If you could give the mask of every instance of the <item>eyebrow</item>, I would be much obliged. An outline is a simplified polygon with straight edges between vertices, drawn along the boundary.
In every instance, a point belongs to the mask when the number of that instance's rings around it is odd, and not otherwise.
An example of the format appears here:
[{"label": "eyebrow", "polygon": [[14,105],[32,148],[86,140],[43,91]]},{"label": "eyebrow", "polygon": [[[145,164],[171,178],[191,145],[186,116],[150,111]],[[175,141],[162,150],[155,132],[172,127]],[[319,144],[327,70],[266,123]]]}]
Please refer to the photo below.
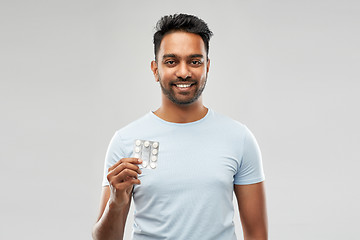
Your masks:
[{"label": "eyebrow", "polygon": [[[193,54],[191,55],[190,55],[186,58],[203,58],[205,57],[201,54]],[[162,58],[164,59],[167,58],[171,57],[169,58],[174,58],[178,56],[174,54],[165,54],[165,56],[164,54]]]},{"label": "eyebrow", "polygon": [[165,54],[165,56],[164,54],[162,58],[164,59],[170,57],[174,58],[175,57],[177,56],[174,54]]},{"label": "eyebrow", "polygon": [[201,54],[194,54],[189,56],[191,58],[203,58],[205,57]]}]

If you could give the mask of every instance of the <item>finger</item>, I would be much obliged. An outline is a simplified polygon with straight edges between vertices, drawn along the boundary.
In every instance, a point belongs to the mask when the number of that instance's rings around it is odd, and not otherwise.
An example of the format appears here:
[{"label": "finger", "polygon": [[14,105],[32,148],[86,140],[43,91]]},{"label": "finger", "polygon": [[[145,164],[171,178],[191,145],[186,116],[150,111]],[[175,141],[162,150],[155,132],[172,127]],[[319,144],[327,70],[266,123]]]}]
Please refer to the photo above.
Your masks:
[{"label": "finger", "polygon": [[121,159],[108,169],[109,172],[114,169],[121,164],[126,162],[136,164],[141,164],[142,162],[142,160],[138,158],[123,158]]},{"label": "finger", "polygon": [[128,179],[130,180],[120,183],[116,184],[114,187],[119,190],[124,190],[132,186],[133,185],[140,185],[141,183],[142,182],[138,179]]},{"label": "finger", "polygon": [[123,182],[117,183],[116,184],[111,186],[111,188],[115,188],[114,189],[122,191],[127,189],[133,185],[140,185],[141,183],[142,182],[138,179],[135,179],[131,178],[128,180]]},{"label": "finger", "polygon": [[139,173],[137,174],[141,174],[141,171],[138,165],[133,164],[128,162],[123,162],[114,169],[112,170],[112,174],[116,175],[118,174],[125,169],[130,169],[135,171]]},{"label": "finger", "polygon": [[116,175],[110,174],[107,176],[108,178],[109,183],[114,186],[118,183],[126,181],[129,178],[133,179],[137,179],[138,177],[138,173],[136,171],[129,169],[124,169],[124,170],[120,172],[120,173]]},{"label": "finger", "polygon": [[138,166],[131,163],[125,162],[123,162],[114,169],[110,170],[110,171],[107,176],[107,178],[109,181],[112,177],[117,175],[126,169],[129,169],[135,171],[139,174],[143,173],[142,172]]},{"label": "finger", "polygon": [[127,162],[135,164],[139,164],[143,162],[142,161],[140,158],[124,158],[119,161],[121,162]]},{"label": "finger", "polygon": [[120,173],[115,176],[115,178],[122,179],[124,181],[128,179],[129,178],[133,178],[137,179],[138,177],[138,173],[136,171],[129,169],[124,169],[124,170],[120,172]]}]

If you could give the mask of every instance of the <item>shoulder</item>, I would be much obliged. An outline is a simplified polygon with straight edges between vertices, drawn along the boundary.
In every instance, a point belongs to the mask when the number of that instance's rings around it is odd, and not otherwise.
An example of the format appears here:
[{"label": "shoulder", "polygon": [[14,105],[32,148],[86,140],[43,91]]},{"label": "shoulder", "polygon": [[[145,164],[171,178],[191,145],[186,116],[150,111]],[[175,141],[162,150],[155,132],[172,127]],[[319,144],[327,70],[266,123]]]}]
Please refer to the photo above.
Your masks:
[{"label": "shoulder", "polygon": [[250,133],[250,132],[246,125],[241,122],[230,117],[226,115],[214,111],[210,111],[211,117],[208,125],[207,130],[213,134],[213,137],[215,137],[219,140],[226,142],[227,144],[234,143],[239,144],[243,144],[245,140]]},{"label": "shoulder", "polygon": [[151,123],[152,118],[151,117],[151,113],[149,112],[141,117],[129,123],[116,131],[115,135],[122,136],[127,135],[134,132],[141,131],[145,128],[146,130]]},{"label": "shoulder", "polygon": [[237,131],[246,131],[247,129],[246,125],[237,120],[234,119],[228,116],[217,112],[213,110],[210,110],[212,115],[213,122],[220,127],[227,129],[231,129]]}]

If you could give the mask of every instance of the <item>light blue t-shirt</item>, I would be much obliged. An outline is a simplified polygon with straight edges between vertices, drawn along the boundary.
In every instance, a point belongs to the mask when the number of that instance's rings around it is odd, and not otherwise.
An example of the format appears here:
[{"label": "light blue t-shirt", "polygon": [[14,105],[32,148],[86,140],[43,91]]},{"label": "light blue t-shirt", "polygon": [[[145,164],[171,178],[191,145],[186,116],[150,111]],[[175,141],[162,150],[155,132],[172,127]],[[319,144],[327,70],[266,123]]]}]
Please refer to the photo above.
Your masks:
[{"label": "light blue t-shirt", "polygon": [[109,185],[106,177],[108,168],[122,158],[133,156],[134,143],[136,139],[155,141],[159,142],[159,151],[156,169],[142,169],[143,174],[138,175],[142,185],[134,185],[133,198],[135,205],[133,236],[133,240],[220,240],[236,240],[234,224],[233,188],[234,184],[242,185],[258,183],[264,180],[264,176],[260,152],[257,142],[247,127],[240,123],[209,109],[205,117],[197,121],[189,123],[175,123],[164,121],[151,112],[116,132],[111,141],[106,155],[103,185]]}]

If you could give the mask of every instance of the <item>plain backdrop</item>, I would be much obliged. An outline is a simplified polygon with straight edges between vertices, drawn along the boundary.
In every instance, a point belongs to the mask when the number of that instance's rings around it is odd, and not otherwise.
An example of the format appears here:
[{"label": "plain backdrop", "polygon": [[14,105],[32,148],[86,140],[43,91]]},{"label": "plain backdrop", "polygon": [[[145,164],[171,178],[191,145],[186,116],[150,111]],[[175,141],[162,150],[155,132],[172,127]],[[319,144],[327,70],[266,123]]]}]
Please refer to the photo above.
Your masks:
[{"label": "plain backdrop", "polygon": [[[293,1],[289,0],[155,1],[106,1],[84,0],[32,1],[0,0],[0,177],[1,188],[0,221],[0,239],[31,239],[38,240],[91,239],[91,229],[97,219],[105,153],[109,142],[115,131],[160,105],[160,90],[150,71],[150,63],[153,58],[152,36],[156,22],[161,16],[180,12],[194,14],[205,20],[214,34],[210,44],[211,64],[207,87],[204,92],[204,102],[206,106],[246,124],[256,136],[262,151],[266,182],[270,240],[320,240],[357,239],[359,235],[360,193],[358,183],[360,128],[359,102],[360,32],[359,1],[311,0]],[[130,238],[133,217],[130,212],[126,229],[126,239]],[[236,214],[235,219],[238,238],[242,240],[240,223]]]}]

